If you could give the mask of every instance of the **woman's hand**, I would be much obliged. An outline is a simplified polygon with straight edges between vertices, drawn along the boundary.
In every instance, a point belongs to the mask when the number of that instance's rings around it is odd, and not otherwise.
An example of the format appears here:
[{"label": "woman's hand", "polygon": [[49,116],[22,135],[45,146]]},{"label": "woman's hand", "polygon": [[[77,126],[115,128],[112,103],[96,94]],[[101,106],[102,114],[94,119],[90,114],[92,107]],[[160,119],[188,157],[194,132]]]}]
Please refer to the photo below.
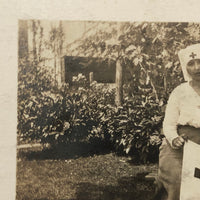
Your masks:
[{"label": "woman's hand", "polygon": [[187,142],[187,138],[184,133],[183,135],[179,136],[172,140],[172,146],[178,149],[182,147],[184,144],[186,140]]}]

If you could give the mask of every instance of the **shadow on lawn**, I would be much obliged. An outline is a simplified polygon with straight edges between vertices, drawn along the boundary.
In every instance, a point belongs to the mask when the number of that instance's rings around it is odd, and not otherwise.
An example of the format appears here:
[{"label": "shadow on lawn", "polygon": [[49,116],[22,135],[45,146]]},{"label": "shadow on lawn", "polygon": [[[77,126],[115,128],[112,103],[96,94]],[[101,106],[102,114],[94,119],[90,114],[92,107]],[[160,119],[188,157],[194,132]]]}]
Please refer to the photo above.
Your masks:
[{"label": "shadow on lawn", "polygon": [[102,143],[95,144],[91,144],[82,142],[81,142],[74,143],[66,145],[61,145],[53,148],[37,149],[28,149],[18,150],[18,154],[17,157],[23,160],[49,160],[54,159],[52,160],[63,159],[61,160],[70,159],[75,159],[81,157],[86,157],[96,155],[102,155],[107,154],[113,151],[112,145],[108,144],[100,144]]},{"label": "shadow on lawn", "polygon": [[117,186],[105,185],[97,185],[85,182],[86,183],[81,183],[77,186],[76,199],[74,200],[145,200],[151,200],[153,199],[154,191],[154,185],[150,182],[145,181],[144,178],[145,174],[139,174],[135,177],[124,177],[118,180],[118,184]]}]

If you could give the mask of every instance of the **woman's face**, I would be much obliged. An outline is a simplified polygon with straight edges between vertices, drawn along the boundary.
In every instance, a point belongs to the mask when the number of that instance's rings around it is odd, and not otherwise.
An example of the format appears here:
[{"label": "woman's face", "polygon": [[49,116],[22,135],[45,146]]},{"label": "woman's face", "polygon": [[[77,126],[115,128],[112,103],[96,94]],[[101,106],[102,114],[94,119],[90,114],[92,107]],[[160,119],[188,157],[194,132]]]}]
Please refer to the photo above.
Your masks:
[{"label": "woman's face", "polygon": [[188,63],[186,67],[188,74],[191,76],[192,80],[200,81],[200,59],[192,59],[194,60],[190,60]]}]

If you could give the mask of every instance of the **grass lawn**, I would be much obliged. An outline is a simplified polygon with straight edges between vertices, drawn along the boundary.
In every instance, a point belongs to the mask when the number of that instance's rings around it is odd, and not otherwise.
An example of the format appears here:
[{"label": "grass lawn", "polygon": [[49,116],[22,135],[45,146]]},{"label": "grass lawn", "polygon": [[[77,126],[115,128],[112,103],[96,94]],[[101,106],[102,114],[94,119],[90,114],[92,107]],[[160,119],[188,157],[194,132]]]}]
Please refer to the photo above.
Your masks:
[{"label": "grass lawn", "polygon": [[125,157],[117,156],[113,153],[109,153],[102,155],[98,155],[79,157],[71,159],[54,160],[48,159],[26,160],[28,159],[18,159],[17,166],[17,185],[16,200],[27,200],[38,199],[43,200],[47,199],[58,200],[128,200],[149,200],[152,198],[154,186],[153,186],[152,182],[148,182],[144,180],[145,174],[153,170],[158,166],[154,165],[138,165],[138,166],[131,164],[129,159]]}]

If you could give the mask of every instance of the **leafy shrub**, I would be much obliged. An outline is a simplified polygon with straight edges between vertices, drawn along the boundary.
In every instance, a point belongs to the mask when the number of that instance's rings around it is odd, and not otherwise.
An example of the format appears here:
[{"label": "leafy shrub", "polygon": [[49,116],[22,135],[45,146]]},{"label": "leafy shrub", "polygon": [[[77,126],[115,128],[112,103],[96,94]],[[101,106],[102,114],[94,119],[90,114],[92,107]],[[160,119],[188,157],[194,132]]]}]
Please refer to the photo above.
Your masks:
[{"label": "leafy shrub", "polygon": [[36,138],[40,132],[42,127],[38,125],[38,121],[44,120],[42,116],[38,116],[41,111],[41,107],[44,107],[51,102],[48,96],[44,96],[44,92],[51,91],[55,88],[52,84],[52,79],[47,70],[38,66],[36,62],[29,61],[26,57],[19,59],[18,74],[18,138],[18,142],[25,139],[32,141]]},{"label": "leafy shrub", "polygon": [[114,89],[106,89],[104,86],[93,83],[90,88],[80,88],[76,92],[65,97],[65,109],[66,116],[64,120],[65,127],[61,132],[56,131],[47,133],[44,134],[45,142],[55,142],[56,144],[79,141],[87,141],[91,143],[103,141],[105,143],[110,143],[114,145],[116,151],[125,153],[130,155],[134,155],[137,160],[142,162],[146,162],[149,160],[155,160],[158,154],[158,148],[161,143],[161,138],[160,134],[161,130],[161,125],[163,117],[163,113],[159,104],[154,102],[155,100],[153,96],[146,97],[137,95],[131,99],[132,98],[126,97],[123,106],[118,108],[114,106]]},{"label": "leafy shrub", "polygon": [[79,86],[78,90],[74,90],[66,91],[63,97],[62,111],[64,118],[62,118],[62,129],[61,131],[46,129],[42,137],[42,142],[47,142],[56,145],[62,143],[74,142],[81,141],[86,141],[91,142],[104,140],[104,135],[99,134],[100,130],[98,126],[100,125],[100,120],[105,111],[105,104],[114,103],[114,89],[107,89],[103,86],[100,86],[94,82],[88,89]]},{"label": "leafy shrub", "polygon": [[135,156],[136,160],[144,162],[156,158],[159,146],[161,142],[160,131],[161,133],[161,126],[163,115],[159,106],[151,97],[143,97],[141,100],[141,97],[136,97],[131,100],[127,98],[123,106],[119,111],[119,116],[117,116],[117,120],[122,119],[119,121],[119,125],[117,129],[119,137],[116,141],[117,143],[117,147],[121,147],[126,153],[129,153]]},{"label": "leafy shrub", "polygon": [[130,99],[126,98],[124,103],[122,107],[113,107],[108,105],[103,107],[104,111],[104,114],[99,114],[99,123],[92,133],[90,134],[107,136],[112,143],[115,147],[116,151],[125,153],[134,156],[136,160],[142,162],[146,162],[150,160],[155,161],[158,155],[158,148],[161,143],[161,134],[160,136],[161,129],[161,125],[163,117],[163,113],[161,111],[160,106],[150,99],[146,98],[143,100],[138,97],[134,97],[136,98]]},{"label": "leafy shrub", "polygon": [[85,141],[92,144],[101,142],[113,145],[116,151],[125,153],[134,156],[138,161],[145,162],[152,159],[153,156],[154,160],[158,154],[158,148],[161,142],[160,134],[161,124],[163,116],[160,105],[156,103],[153,96],[136,95],[131,98],[127,96],[124,100],[123,106],[119,107],[114,106],[115,89],[109,85],[93,83],[87,88],[87,84],[83,87],[84,76],[79,83],[78,80],[72,89],[70,89],[65,85],[58,91],[40,91],[40,93],[34,93],[19,103],[19,117],[18,128],[20,132],[20,138],[24,140],[29,140],[31,141],[38,140],[44,143],[49,143],[53,146],[75,142]]}]

